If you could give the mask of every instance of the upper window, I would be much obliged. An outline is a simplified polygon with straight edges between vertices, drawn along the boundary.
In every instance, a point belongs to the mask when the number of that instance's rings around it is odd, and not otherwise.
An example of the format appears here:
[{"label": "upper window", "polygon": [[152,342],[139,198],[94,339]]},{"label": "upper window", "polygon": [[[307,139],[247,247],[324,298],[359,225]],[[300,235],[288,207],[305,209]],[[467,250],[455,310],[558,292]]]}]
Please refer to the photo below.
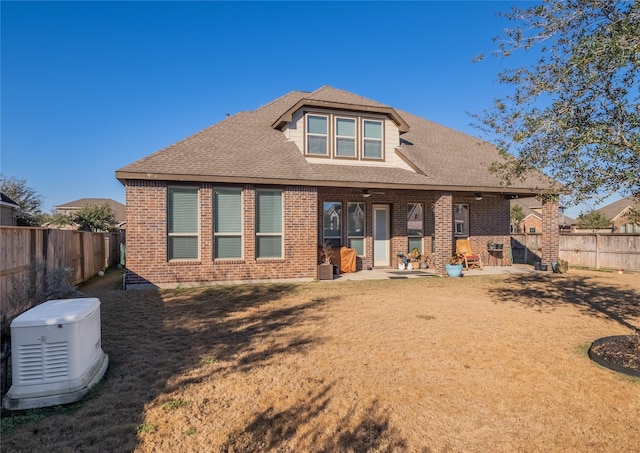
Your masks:
[{"label": "upper window", "polygon": [[423,205],[420,203],[409,203],[407,206],[407,231],[409,250],[410,253],[416,247],[421,254],[423,253],[422,241],[423,233],[424,216]]},{"label": "upper window", "polygon": [[341,246],[342,229],[341,214],[341,208],[342,206],[340,202],[324,202],[323,207],[323,243],[328,243],[333,246],[337,247]]},{"label": "upper window", "polygon": [[336,113],[314,113],[304,114],[304,146],[306,155],[312,157],[322,157],[384,160],[384,121],[369,118],[365,119],[354,114],[354,116],[342,116]]},{"label": "upper window", "polygon": [[261,190],[256,190],[256,258],[282,258],[283,254],[283,221],[282,190]]},{"label": "upper window", "polygon": [[306,153],[308,154],[326,156],[328,155],[328,120],[327,116],[313,115],[307,115],[306,142]]},{"label": "upper window", "polygon": [[335,120],[335,154],[339,157],[356,157],[356,123],[355,119],[338,117]]},{"label": "upper window", "polygon": [[227,259],[238,258],[242,258],[242,189],[224,188],[215,189],[214,200],[214,258]]},{"label": "upper window", "polygon": [[382,159],[382,121],[368,120],[363,120],[363,158]]},{"label": "upper window", "polygon": [[356,255],[361,256],[365,255],[364,243],[365,229],[365,204],[361,202],[356,202],[352,203],[348,203],[348,240],[349,248],[356,250]]},{"label": "upper window", "polygon": [[198,189],[194,187],[169,187],[167,195],[167,230],[168,234],[167,249],[167,256],[169,260],[190,259],[195,260],[199,258],[199,230]]}]

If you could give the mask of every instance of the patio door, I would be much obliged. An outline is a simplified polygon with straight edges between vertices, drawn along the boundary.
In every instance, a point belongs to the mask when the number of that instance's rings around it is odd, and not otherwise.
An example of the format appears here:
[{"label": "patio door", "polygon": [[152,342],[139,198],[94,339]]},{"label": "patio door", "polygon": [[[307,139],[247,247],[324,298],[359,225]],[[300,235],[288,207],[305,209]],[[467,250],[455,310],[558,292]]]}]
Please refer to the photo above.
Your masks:
[{"label": "patio door", "polygon": [[390,210],[389,205],[373,205],[373,251],[373,263],[374,267],[379,266],[390,266],[391,261],[390,256],[390,225],[389,216]]}]

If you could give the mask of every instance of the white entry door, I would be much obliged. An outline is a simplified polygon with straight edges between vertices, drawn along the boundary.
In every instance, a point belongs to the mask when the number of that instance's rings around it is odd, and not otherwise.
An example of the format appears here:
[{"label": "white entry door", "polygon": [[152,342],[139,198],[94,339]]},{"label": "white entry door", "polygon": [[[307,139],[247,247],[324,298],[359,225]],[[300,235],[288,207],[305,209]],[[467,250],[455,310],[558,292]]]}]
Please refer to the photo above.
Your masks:
[{"label": "white entry door", "polygon": [[390,238],[389,205],[373,205],[373,238],[374,242],[373,247],[373,266],[391,266],[390,251]]}]

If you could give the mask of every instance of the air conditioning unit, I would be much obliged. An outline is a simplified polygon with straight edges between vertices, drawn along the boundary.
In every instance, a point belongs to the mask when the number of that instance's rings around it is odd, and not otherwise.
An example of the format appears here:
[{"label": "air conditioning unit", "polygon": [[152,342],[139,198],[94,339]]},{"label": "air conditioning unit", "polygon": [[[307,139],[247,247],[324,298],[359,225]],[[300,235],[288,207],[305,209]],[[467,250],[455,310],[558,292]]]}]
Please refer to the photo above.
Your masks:
[{"label": "air conditioning unit", "polygon": [[3,405],[6,409],[17,410],[36,408],[71,403],[79,400],[103,377],[108,365],[108,356],[102,350],[101,339],[100,301],[96,298],[78,298],[47,301],[23,313],[11,322],[12,364],[12,385],[3,399]]}]

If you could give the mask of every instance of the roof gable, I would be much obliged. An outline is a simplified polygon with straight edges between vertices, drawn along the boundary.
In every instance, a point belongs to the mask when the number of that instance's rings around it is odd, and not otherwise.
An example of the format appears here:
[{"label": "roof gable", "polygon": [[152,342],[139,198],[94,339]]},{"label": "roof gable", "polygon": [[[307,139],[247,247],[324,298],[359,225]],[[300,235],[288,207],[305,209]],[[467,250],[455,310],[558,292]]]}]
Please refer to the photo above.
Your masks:
[{"label": "roof gable", "polygon": [[640,202],[632,196],[628,196],[612,203],[596,210],[605,216],[605,217],[614,221],[616,220],[625,213],[631,208],[640,209]]},{"label": "roof gable", "polygon": [[324,86],[300,100],[281,115],[271,126],[279,130],[286,124],[292,121],[295,112],[304,107],[315,107],[335,109],[339,110],[386,114],[398,127],[401,133],[405,133],[409,130],[409,126],[399,114],[391,107],[382,104],[345,91],[326,86]]},{"label": "roof gable", "polygon": [[[503,185],[498,176],[489,172],[489,164],[501,158],[495,146],[479,139],[346,91],[324,86],[313,92],[293,91],[253,111],[241,112],[116,171],[116,177],[123,182],[128,179],[148,179],[173,181],[253,183],[361,187],[391,187],[430,190],[457,190],[481,192],[532,194],[547,191],[552,181],[539,172],[524,181],[519,181],[508,187]],[[279,126],[302,105],[328,106],[383,113],[396,122],[400,130],[406,131],[396,148],[388,148],[388,152],[396,153],[409,165],[406,169],[385,165],[358,166],[343,162],[310,163],[295,143],[287,139],[287,135],[273,127]]]}]

